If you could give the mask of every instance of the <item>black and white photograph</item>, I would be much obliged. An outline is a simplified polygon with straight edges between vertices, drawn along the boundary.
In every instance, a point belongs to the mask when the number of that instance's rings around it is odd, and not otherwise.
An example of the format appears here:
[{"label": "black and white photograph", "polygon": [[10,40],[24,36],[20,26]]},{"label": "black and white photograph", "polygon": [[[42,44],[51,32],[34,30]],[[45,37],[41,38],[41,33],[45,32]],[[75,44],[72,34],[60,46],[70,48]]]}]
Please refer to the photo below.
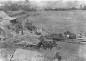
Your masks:
[{"label": "black and white photograph", "polygon": [[86,0],[0,0],[0,61],[86,61]]}]

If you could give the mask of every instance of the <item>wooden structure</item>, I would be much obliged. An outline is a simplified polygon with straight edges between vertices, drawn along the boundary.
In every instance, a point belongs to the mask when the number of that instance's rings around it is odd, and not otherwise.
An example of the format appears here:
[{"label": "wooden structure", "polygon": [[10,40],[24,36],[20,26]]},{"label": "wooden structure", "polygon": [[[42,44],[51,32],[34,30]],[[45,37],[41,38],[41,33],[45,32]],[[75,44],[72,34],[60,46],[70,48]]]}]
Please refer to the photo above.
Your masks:
[{"label": "wooden structure", "polygon": [[0,39],[6,38],[7,35],[6,35],[8,31],[6,27],[9,23],[10,25],[10,21],[17,19],[12,17],[11,17],[7,15],[4,11],[0,11]]}]

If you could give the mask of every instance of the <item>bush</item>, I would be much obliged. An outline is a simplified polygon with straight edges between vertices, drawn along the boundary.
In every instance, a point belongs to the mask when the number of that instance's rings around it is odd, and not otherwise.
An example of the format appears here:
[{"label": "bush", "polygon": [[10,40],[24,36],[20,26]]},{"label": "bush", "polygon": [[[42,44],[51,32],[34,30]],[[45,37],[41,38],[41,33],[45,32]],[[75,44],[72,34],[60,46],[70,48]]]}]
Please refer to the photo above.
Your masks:
[{"label": "bush", "polygon": [[56,42],[52,40],[53,41],[47,41],[43,40],[45,41],[40,41],[37,45],[36,47],[46,49],[52,49],[52,48],[57,46]]},{"label": "bush", "polygon": [[31,31],[36,31],[37,30],[36,26],[32,24],[32,21],[31,23],[28,19],[25,23],[25,26],[24,27]]},{"label": "bush", "polygon": [[4,4],[5,5],[0,8],[1,9],[7,11],[16,11],[20,10],[31,11],[35,11],[37,9],[33,7],[29,4],[29,1],[28,4],[23,2],[24,3],[20,2],[22,3],[16,3],[8,2]]},{"label": "bush", "polygon": [[80,8],[83,10],[86,10],[86,6]]},{"label": "bush", "polygon": [[[69,39],[76,39],[76,34],[73,33],[69,31],[65,31],[67,32],[64,32],[65,37]],[[69,35],[69,37],[66,36]]]},{"label": "bush", "polygon": [[18,4],[10,3],[9,4],[5,4],[2,8],[4,10],[16,11],[20,9]]}]

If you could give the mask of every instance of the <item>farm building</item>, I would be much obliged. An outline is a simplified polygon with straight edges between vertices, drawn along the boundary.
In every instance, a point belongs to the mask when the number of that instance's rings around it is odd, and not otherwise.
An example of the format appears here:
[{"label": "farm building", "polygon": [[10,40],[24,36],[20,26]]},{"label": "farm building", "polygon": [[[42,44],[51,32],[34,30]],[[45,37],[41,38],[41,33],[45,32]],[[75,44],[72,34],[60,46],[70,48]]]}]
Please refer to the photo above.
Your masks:
[{"label": "farm building", "polygon": [[8,25],[9,24],[11,20],[15,20],[16,18],[11,17],[7,15],[4,11],[0,11],[0,38],[2,38],[6,37],[6,32],[8,32],[4,30],[6,30],[6,25]]},{"label": "farm building", "polygon": [[17,19],[12,17],[11,17],[7,15],[4,11],[0,11],[0,23],[1,25],[5,25],[9,23],[9,21]]}]

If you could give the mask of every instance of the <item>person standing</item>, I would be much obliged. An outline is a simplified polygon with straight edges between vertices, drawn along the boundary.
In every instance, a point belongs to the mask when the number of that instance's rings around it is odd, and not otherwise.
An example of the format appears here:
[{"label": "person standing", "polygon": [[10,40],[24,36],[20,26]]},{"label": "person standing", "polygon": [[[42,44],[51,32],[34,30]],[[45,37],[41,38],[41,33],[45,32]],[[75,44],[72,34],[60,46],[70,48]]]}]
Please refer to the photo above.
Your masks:
[{"label": "person standing", "polygon": [[60,52],[57,52],[54,58],[57,59],[59,60],[57,61],[61,61],[62,59],[62,58],[59,53]]}]

